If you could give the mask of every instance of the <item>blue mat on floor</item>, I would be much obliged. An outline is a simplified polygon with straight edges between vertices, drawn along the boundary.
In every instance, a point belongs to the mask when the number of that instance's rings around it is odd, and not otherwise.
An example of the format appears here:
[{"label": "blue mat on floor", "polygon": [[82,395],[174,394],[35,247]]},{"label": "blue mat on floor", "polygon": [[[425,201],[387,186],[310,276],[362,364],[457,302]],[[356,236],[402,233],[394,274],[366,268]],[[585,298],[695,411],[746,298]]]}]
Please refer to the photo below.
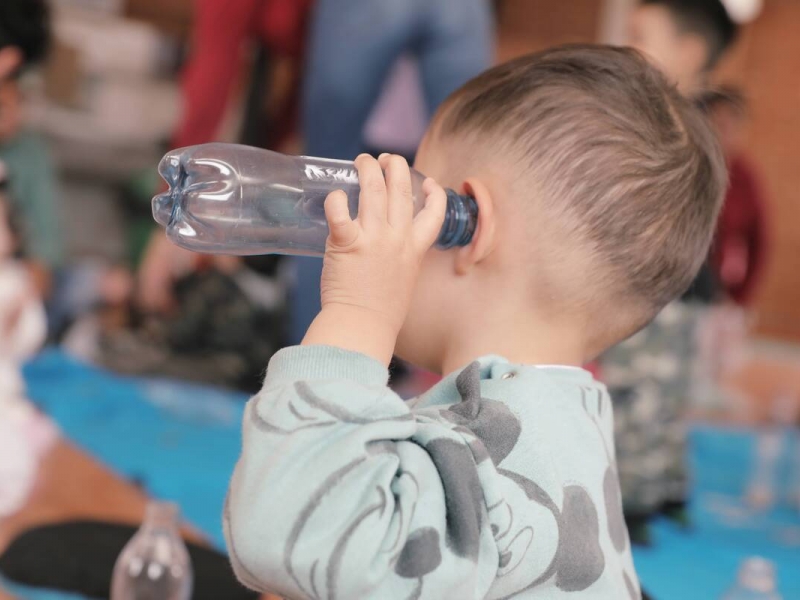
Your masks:
[{"label": "blue mat on floor", "polygon": [[151,496],[178,502],[185,518],[206,533],[217,547],[223,548],[221,517],[227,484],[240,451],[240,428],[246,395],[228,391],[165,380],[120,377],[74,361],[53,349],[44,353],[26,367],[25,374],[29,397],[60,426],[65,436],[125,477],[142,485]]},{"label": "blue mat on floor", "polygon": [[[123,475],[141,482],[152,496],[178,501],[187,519],[204,531],[217,546],[223,546],[220,518],[226,487],[240,449],[240,423],[245,395],[162,380],[145,380],[115,376],[80,364],[53,350],[44,353],[27,367],[25,373],[31,398],[60,425],[66,436]],[[751,514],[740,502],[753,451],[754,432],[696,426],[691,434],[691,462],[697,483],[692,504],[693,529],[688,533],[663,520],[654,525],[654,548],[634,551],[637,569],[644,585],[657,600],[712,600],[719,598],[733,579],[740,561],[756,553],[774,561],[779,568],[780,586],[784,600],[800,599],[800,515],[781,508],[766,514]]]}]

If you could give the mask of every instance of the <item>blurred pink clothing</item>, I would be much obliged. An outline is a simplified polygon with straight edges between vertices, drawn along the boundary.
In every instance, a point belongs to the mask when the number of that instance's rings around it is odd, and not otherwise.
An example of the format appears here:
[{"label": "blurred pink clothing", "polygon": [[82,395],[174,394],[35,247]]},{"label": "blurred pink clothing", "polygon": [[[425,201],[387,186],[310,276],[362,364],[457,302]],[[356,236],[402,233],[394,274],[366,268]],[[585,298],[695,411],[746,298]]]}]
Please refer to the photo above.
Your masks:
[{"label": "blurred pink clothing", "polygon": [[766,259],[769,248],[769,242],[765,201],[753,168],[747,160],[740,156],[732,159],[729,164],[730,185],[718,223],[716,238],[712,249],[711,264],[720,283],[727,295],[738,304],[746,306],[751,303],[766,266]]}]

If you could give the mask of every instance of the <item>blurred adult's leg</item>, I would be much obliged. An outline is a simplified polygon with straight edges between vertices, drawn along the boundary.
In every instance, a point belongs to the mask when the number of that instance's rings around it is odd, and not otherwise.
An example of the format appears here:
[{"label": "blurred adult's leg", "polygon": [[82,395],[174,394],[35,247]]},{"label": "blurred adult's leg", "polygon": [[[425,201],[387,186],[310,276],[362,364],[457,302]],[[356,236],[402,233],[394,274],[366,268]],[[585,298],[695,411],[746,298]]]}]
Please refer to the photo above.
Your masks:
[{"label": "blurred adult's leg", "polygon": [[[308,155],[342,159],[354,159],[363,150],[362,137],[363,129],[393,63],[408,45],[418,22],[416,18],[418,0],[319,0],[313,17],[304,93],[303,122],[306,144],[305,151]],[[320,310],[319,286],[322,264],[320,259],[296,258],[295,263],[295,285],[292,293],[290,343],[299,343],[311,322]]]},{"label": "blurred adult's leg", "polygon": [[446,98],[465,83],[491,66],[493,62],[495,51],[494,23],[491,3],[487,0],[428,0],[426,18],[422,21],[425,28],[417,49],[423,85],[429,110],[433,113]]}]

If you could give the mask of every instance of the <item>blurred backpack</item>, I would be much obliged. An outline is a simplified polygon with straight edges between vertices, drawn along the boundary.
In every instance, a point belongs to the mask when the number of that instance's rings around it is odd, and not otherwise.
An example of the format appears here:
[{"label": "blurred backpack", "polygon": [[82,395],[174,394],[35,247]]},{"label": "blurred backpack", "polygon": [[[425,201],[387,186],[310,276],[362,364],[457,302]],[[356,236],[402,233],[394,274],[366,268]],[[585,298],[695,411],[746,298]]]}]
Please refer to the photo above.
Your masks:
[{"label": "blurred backpack", "polygon": [[280,277],[264,277],[246,266],[233,273],[226,273],[214,268],[207,268],[188,274],[176,283],[177,310],[168,317],[144,316],[135,328],[106,334],[101,340],[97,360],[104,366],[118,372],[137,375],[157,375],[235,388],[251,392],[259,390],[267,364],[273,354],[284,345],[286,317],[285,286]]}]

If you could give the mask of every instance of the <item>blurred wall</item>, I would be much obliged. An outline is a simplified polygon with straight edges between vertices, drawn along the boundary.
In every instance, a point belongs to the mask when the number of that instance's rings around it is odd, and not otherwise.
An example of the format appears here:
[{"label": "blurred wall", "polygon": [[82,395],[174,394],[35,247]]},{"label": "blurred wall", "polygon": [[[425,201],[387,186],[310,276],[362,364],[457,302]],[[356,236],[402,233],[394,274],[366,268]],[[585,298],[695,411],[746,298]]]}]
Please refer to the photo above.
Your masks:
[{"label": "blurred wall", "polygon": [[770,220],[772,246],[767,273],[756,302],[758,314],[757,331],[761,335],[800,342],[800,0],[766,0],[763,14],[747,28],[737,47],[721,70],[720,80],[740,84],[749,98],[751,113],[746,136],[747,151],[760,172],[771,211]]},{"label": "blurred wall", "polygon": [[500,4],[500,12],[498,20],[499,34],[498,60],[504,61],[526,53],[565,43],[596,42],[601,25],[605,2],[601,0],[503,0]]}]

